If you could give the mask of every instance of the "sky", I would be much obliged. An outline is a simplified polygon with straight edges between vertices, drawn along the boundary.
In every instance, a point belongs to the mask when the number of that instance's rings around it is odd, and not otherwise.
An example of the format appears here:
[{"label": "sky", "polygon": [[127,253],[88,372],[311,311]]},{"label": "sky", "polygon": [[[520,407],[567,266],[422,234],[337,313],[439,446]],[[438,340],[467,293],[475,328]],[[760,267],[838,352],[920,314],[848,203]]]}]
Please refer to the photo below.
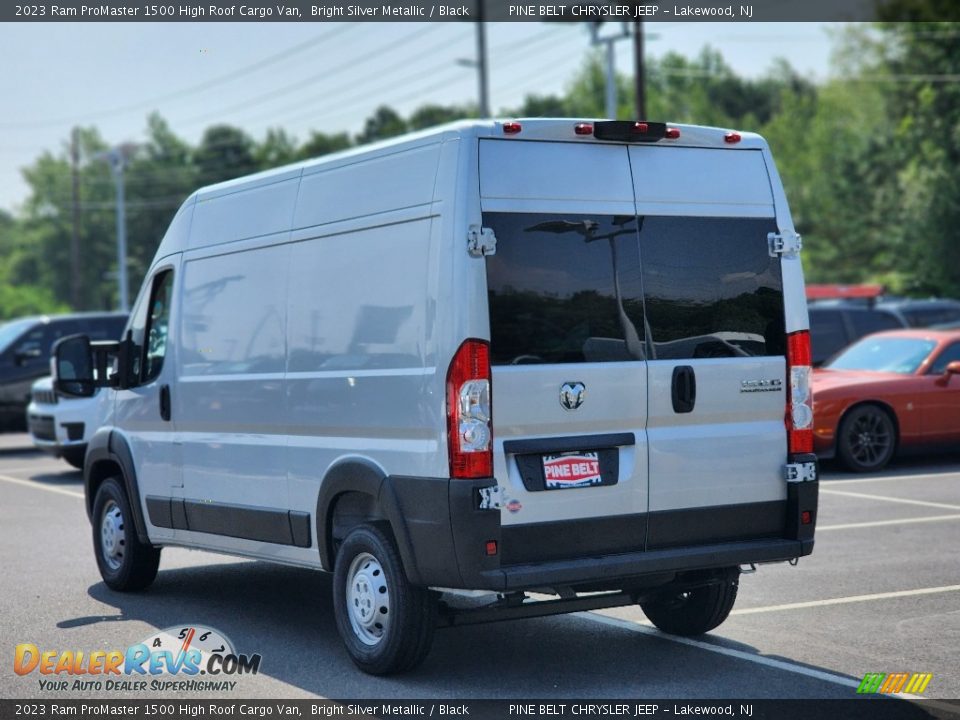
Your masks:
[{"label": "sky", "polygon": [[[135,142],[144,137],[147,114],[156,109],[178,135],[195,144],[207,126],[219,123],[235,124],[260,140],[268,127],[282,127],[303,142],[312,131],[358,133],[374,108],[385,103],[405,115],[425,103],[458,104],[477,101],[477,71],[457,60],[473,60],[476,51],[475,28],[468,23],[90,23],[0,24],[0,209],[15,211],[29,193],[20,171],[45,151],[62,152],[73,125],[96,126],[109,143]],[[672,50],[693,57],[707,44],[719,50],[735,71],[745,76],[761,76],[779,56],[814,80],[828,77],[833,23],[648,23],[647,57],[658,57]],[[583,64],[590,47],[590,32],[580,23],[488,23],[487,38],[490,72],[490,101],[493,112],[520,105],[525,95],[559,93]],[[618,70],[632,76],[632,42],[617,43]]]}]

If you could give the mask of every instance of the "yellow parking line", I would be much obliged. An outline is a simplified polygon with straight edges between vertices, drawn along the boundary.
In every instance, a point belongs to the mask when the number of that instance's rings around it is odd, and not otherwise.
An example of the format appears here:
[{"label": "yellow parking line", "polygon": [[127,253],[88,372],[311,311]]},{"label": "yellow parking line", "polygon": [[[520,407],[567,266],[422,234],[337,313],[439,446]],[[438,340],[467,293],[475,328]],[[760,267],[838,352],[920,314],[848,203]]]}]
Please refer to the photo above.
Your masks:
[{"label": "yellow parking line", "polygon": [[16,478],[4,475],[0,475],[0,480],[32,488],[74,497],[80,498],[84,497],[83,493],[69,490],[61,487],[43,484],[35,481]]}]

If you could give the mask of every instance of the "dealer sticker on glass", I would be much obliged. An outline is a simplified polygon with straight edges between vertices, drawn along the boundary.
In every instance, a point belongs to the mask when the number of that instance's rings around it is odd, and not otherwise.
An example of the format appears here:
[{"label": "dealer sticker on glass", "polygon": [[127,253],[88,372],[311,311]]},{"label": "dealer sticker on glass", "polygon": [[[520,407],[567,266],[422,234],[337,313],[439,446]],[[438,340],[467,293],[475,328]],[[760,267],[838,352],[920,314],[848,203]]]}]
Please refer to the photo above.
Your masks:
[{"label": "dealer sticker on glass", "polygon": [[546,489],[557,489],[589,486],[602,484],[599,458],[597,452],[576,452],[542,456],[545,485]]}]

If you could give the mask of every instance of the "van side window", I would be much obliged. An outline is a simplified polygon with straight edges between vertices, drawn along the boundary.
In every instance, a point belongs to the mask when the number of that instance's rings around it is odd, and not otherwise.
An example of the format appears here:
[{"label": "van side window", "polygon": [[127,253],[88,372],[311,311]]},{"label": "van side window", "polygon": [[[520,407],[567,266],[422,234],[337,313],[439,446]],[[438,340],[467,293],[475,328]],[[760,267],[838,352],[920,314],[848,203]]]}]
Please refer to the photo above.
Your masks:
[{"label": "van side window", "polygon": [[166,351],[169,330],[170,304],[172,294],[173,272],[168,270],[163,272],[155,278],[148,310],[142,379],[142,383],[148,383],[158,377],[162,369]]}]

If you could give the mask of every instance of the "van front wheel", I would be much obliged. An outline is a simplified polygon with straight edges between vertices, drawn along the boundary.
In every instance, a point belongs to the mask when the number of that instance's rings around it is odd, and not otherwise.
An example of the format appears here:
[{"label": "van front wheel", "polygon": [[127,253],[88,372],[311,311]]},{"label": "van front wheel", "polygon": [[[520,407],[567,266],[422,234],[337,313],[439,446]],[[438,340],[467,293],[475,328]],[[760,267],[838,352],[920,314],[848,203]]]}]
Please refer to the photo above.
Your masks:
[{"label": "van front wheel", "polygon": [[738,572],[725,577],[716,583],[681,591],[666,590],[646,601],[640,603],[642,609],[650,621],[660,630],[669,634],[684,636],[694,636],[703,634],[719,626],[728,616],[735,602],[738,589]]},{"label": "van front wheel", "polygon": [[152,583],[157,574],[161,549],[139,542],[133,522],[133,517],[126,493],[118,478],[108,478],[100,485],[95,496],[93,511],[93,541],[96,560],[103,580],[111,589],[119,591],[135,591],[144,589]]},{"label": "van front wheel", "polygon": [[336,557],[334,575],[334,607],[338,631],[354,663],[365,672],[376,675],[385,675],[412,669],[423,661],[430,649],[437,618],[437,598],[431,591],[411,585],[406,578],[399,555],[388,528],[379,524],[362,524],[350,531],[340,546]]}]

